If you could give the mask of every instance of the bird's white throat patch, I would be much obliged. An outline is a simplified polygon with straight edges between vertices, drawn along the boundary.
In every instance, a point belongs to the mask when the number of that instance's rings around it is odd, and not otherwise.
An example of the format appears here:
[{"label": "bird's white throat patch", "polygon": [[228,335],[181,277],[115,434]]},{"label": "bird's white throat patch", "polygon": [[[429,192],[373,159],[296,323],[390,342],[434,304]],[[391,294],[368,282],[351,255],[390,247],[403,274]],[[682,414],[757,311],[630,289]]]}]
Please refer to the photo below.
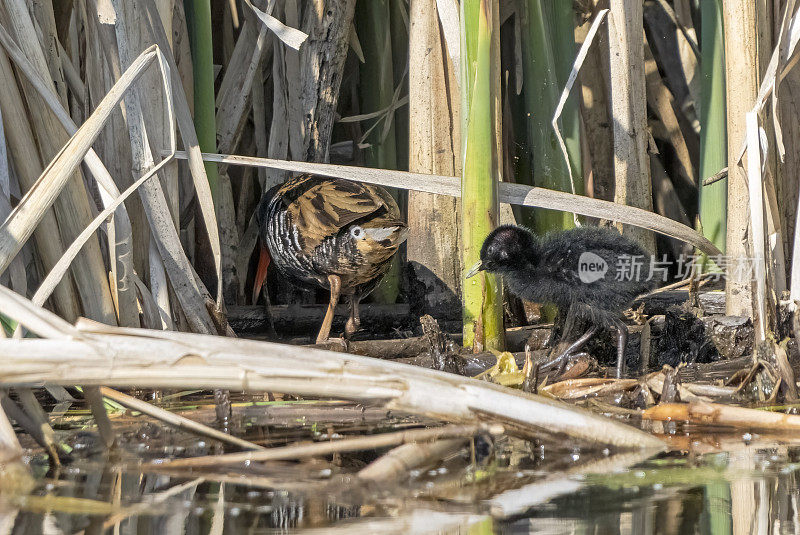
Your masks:
[{"label": "bird's white throat patch", "polygon": [[599,280],[603,278],[608,270],[608,264],[603,258],[596,254],[591,252],[585,252],[580,255],[579,259],[578,272],[580,280],[584,283],[591,283]]}]

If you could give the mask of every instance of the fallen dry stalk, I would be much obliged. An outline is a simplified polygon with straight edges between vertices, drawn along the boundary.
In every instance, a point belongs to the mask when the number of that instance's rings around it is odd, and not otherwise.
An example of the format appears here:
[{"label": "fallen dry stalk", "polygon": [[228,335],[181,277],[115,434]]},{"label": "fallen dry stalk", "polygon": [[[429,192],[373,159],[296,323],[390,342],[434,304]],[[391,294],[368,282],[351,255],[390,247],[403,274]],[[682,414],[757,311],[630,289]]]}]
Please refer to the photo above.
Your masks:
[{"label": "fallen dry stalk", "polygon": [[540,391],[545,394],[556,398],[572,400],[584,398],[593,395],[603,395],[632,389],[639,385],[639,379],[593,378],[583,378],[581,379],[570,379],[551,384],[540,388]]},{"label": "fallen dry stalk", "polygon": [[112,327],[84,320],[74,327],[8,289],[0,287],[0,309],[40,336],[49,336],[54,339],[0,340],[0,384],[8,385],[52,383],[66,385],[113,385],[124,387],[228,389],[232,390],[284,392],[297,395],[357,400],[383,401],[388,409],[405,411],[451,422],[474,423],[482,419],[510,421],[528,432],[564,433],[582,442],[627,448],[664,449],[663,442],[635,428],[550,399],[455,375],[397,363],[320,350],[247,340],[183,333]]},{"label": "fallen dry stalk", "polygon": [[661,421],[685,421],[696,424],[729,426],[740,428],[791,430],[800,430],[800,416],[725,405],[699,401],[686,404],[675,403],[658,405],[646,410],[642,414],[642,419]]},{"label": "fallen dry stalk", "polygon": [[198,457],[161,461],[157,464],[170,468],[192,468],[227,465],[248,462],[259,462],[297,459],[330,454],[381,448],[416,442],[420,442],[457,437],[470,437],[483,430],[495,434],[501,434],[504,430],[502,426],[458,425],[451,425],[432,429],[419,429],[323,442],[300,444],[271,448],[267,450]]}]

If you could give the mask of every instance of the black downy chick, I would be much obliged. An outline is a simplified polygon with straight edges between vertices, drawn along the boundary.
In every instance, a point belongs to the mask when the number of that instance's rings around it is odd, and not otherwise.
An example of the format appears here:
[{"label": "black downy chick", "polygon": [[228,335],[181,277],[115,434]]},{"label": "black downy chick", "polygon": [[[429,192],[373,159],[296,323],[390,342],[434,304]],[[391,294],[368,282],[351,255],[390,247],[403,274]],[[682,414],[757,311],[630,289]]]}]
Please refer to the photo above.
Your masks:
[{"label": "black downy chick", "polygon": [[617,356],[617,376],[621,377],[624,372],[624,352],[627,340],[627,328],[621,319],[622,312],[630,306],[637,296],[652,289],[649,256],[641,246],[612,229],[596,227],[583,227],[552,233],[540,238],[523,227],[507,225],[496,228],[486,239],[480,254],[480,259],[466,276],[471,277],[482,270],[502,275],[509,291],[521,298],[532,302],[553,304],[568,315],[588,321],[593,326],[555,360],[562,361],[579,351],[601,327],[614,328],[618,333]]}]

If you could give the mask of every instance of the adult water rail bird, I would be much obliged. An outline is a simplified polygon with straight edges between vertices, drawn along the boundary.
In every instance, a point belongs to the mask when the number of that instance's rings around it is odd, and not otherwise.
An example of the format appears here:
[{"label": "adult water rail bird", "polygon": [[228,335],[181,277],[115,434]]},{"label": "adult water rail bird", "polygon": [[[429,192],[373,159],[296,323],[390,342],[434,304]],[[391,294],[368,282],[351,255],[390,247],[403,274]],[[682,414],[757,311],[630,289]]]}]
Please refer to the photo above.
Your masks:
[{"label": "adult water rail bird", "polygon": [[352,335],[360,326],[358,309],[360,300],[374,289],[390,266],[392,258],[406,237],[407,229],[396,203],[389,193],[381,187],[344,180],[302,175],[270,190],[258,206],[257,215],[262,248],[255,280],[254,298],[258,296],[270,261],[287,280],[299,286],[330,289],[329,303],[316,343],[328,341],[336,305],[342,295],[350,297],[350,314],[345,329],[346,336]]},{"label": "adult water rail bird", "polygon": [[566,339],[571,321],[576,318],[587,320],[592,326],[554,361],[562,361],[579,351],[601,327],[611,327],[617,331],[617,377],[623,376],[625,363],[624,354],[627,338],[627,328],[621,319],[622,312],[630,306],[636,297],[652,288],[649,254],[636,243],[622,236],[614,229],[594,227],[582,227],[538,237],[525,228],[507,225],[493,230],[486,239],[480,253],[480,261],[475,264],[466,276],[470,277],[482,270],[502,275],[508,290],[522,299],[534,302],[555,304],[568,318],[563,335]]}]

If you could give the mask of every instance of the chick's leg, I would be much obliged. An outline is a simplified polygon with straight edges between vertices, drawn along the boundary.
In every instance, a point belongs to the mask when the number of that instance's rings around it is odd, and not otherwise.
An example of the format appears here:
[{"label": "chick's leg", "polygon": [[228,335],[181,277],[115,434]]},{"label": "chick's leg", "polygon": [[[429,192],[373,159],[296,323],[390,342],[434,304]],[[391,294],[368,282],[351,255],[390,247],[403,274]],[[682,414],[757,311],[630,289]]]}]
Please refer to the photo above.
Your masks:
[{"label": "chick's leg", "polygon": [[336,305],[338,304],[341,288],[341,280],[339,276],[335,275],[329,275],[328,278],[330,289],[330,298],[329,305],[317,338],[317,344],[321,344],[328,340],[330,333]]},{"label": "chick's leg", "polygon": [[543,367],[549,367],[559,363],[564,363],[572,356],[578,353],[579,350],[582,349],[595,334],[598,330],[598,326],[592,325],[583,335],[569,346],[565,351],[555,358],[543,365]]},{"label": "chick's leg", "polygon": [[616,376],[618,379],[623,377],[625,373],[625,350],[627,342],[628,330],[626,325],[621,321],[615,322],[615,327],[617,331],[617,359]]},{"label": "chick's leg", "polygon": [[355,292],[350,298],[350,315],[345,327],[345,334],[348,339],[360,328],[360,324],[359,307],[361,295]]}]

